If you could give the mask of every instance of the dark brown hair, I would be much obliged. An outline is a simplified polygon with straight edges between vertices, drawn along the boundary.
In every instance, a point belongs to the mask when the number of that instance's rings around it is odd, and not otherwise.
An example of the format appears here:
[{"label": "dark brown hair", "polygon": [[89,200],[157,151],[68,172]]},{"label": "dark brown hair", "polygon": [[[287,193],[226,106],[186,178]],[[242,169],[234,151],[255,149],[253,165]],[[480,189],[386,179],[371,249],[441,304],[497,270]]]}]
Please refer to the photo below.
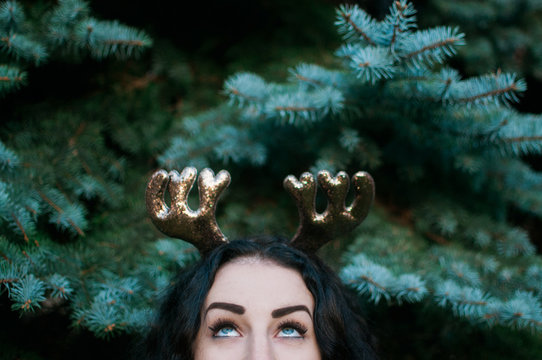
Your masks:
[{"label": "dark brown hair", "polygon": [[165,297],[156,319],[145,341],[144,349],[138,354],[147,360],[193,360],[193,345],[200,327],[200,312],[218,270],[225,264],[237,258],[246,257],[256,257],[272,261],[282,266],[298,271],[315,300],[314,329],[322,360],[330,360],[345,359],[354,360],[377,359],[370,335],[363,320],[354,309],[347,292],[335,273],[316,256],[305,253],[287,244],[286,240],[278,238],[262,237],[248,240],[236,240],[217,247],[192,267],[181,272]]}]

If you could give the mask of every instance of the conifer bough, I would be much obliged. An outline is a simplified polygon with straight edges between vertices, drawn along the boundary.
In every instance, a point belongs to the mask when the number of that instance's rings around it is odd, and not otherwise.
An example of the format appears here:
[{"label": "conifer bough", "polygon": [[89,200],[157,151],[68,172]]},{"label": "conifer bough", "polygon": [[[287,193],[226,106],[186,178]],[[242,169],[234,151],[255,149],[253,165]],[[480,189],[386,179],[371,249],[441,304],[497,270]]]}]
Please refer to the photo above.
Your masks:
[{"label": "conifer bough", "polygon": [[16,90],[25,83],[26,75],[25,69],[30,66],[38,66],[48,61],[55,61],[61,58],[72,58],[77,55],[88,55],[99,60],[109,57],[120,59],[136,56],[152,45],[152,40],[145,32],[121,24],[117,21],[104,21],[90,17],[90,10],[87,2],[79,0],[59,0],[57,5],[43,13],[39,24],[35,24],[26,19],[23,7],[16,0],[0,1],[0,53],[6,54],[9,60],[9,64],[0,64],[0,96],[9,92]]}]

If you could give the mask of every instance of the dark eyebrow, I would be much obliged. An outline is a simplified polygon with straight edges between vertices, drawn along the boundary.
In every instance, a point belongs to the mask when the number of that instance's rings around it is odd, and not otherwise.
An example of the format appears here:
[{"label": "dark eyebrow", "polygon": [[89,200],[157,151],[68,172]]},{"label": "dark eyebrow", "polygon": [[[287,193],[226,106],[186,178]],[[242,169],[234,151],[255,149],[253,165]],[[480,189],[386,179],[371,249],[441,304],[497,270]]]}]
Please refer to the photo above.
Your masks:
[{"label": "dark eyebrow", "polygon": [[273,310],[271,314],[272,318],[279,318],[294,312],[299,311],[304,311],[308,313],[312,320],[312,316],[311,313],[307,307],[308,306],[302,305],[295,305],[293,306],[289,306]]},{"label": "dark eyebrow", "polygon": [[205,313],[205,317],[210,309],[221,309],[229,311],[240,315],[244,314],[245,310],[243,306],[231,303],[219,302],[215,302],[211,304],[210,304],[206,310]]}]

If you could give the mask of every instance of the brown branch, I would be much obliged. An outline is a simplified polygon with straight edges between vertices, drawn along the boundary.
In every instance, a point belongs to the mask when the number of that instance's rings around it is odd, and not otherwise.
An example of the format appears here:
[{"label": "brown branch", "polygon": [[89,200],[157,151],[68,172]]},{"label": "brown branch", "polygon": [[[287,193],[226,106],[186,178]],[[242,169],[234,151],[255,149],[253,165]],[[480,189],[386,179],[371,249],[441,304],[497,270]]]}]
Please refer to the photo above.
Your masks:
[{"label": "brown branch", "polygon": [[458,99],[457,101],[462,102],[469,102],[474,101],[481,98],[493,96],[507,92],[517,90],[516,84],[514,83],[509,86],[505,88],[501,89],[497,89],[483,93],[467,98]]},{"label": "brown branch", "polygon": [[17,278],[5,278],[7,279],[2,279],[0,282],[4,284],[6,283],[10,283],[19,281],[21,279]]},{"label": "brown branch", "polygon": [[120,245],[112,243],[108,242],[99,242],[98,245],[106,247],[113,249],[118,249]]},{"label": "brown branch", "polygon": [[[476,305],[483,306],[487,305],[488,303],[484,301],[474,301],[464,300],[460,300],[459,303],[464,304]],[[448,296],[451,294],[449,292],[445,292],[445,295]]]},{"label": "brown branch", "polygon": [[358,27],[357,26],[351,19],[351,14],[346,14],[343,12],[341,12],[341,14],[349,24],[353,27],[355,31],[359,33],[369,44],[374,46],[375,44],[368,36],[363,30]]},{"label": "brown branch", "polygon": [[503,140],[508,143],[513,142],[533,141],[542,140],[542,136],[523,136],[521,137],[509,138]]},{"label": "brown branch", "polygon": [[[1,39],[0,37],[0,41],[2,41],[6,43],[7,43],[7,47],[11,47],[11,42],[10,37],[2,37]],[[15,38],[16,35],[12,35],[12,38]]]},{"label": "brown branch", "polygon": [[445,82],[445,87],[441,93],[441,96],[439,97],[443,98],[446,93],[449,89],[452,83],[452,79],[451,78],[447,78]]},{"label": "brown branch", "polygon": [[231,88],[231,92],[235,95],[248,99],[254,101],[259,101],[262,99],[259,99],[259,98],[247,95],[241,92],[235,88]]},{"label": "brown branch", "polygon": [[20,229],[23,235],[23,237],[26,243],[29,243],[29,239],[22,225],[19,220],[15,215],[14,213],[11,213],[12,216],[19,229]]},{"label": "brown branch", "polygon": [[[38,193],[43,200],[45,201],[52,207],[60,214],[63,214],[64,212],[63,210],[44,194],[40,191],[38,191]],[[86,236],[85,235],[82,229],[81,229],[74,223],[72,219],[68,218],[67,219],[71,226],[76,230],[79,235],[84,236]]]},{"label": "brown branch", "polygon": [[8,263],[12,263],[12,260],[5,254],[1,252],[0,251],[0,256],[5,259]]},{"label": "brown branch", "polygon": [[127,83],[123,86],[126,90],[131,91],[139,89],[147,88],[150,84],[159,80],[159,78],[156,74],[152,73],[148,73],[141,77],[131,77],[127,79]]},{"label": "brown branch", "polygon": [[450,243],[448,240],[441,236],[434,233],[429,232],[425,232],[424,235],[435,242],[441,245],[449,245]]},{"label": "brown branch", "polygon": [[461,300],[460,303],[465,304],[473,305],[484,306],[488,304],[487,302],[483,301],[475,301]]},{"label": "brown branch", "polygon": [[[396,40],[397,34],[399,32],[401,32],[398,25],[394,25],[393,35],[391,40],[390,43],[390,47],[393,45]],[[404,7],[401,7],[399,1],[395,1],[395,5],[396,5],[402,17]]]},{"label": "brown branch", "polygon": [[423,52],[448,45],[458,41],[461,39],[455,38],[450,38],[436,43],[425,46],[422,48],[406,55],[406,58],[410,58],[415,56]]},{"label": "brown branch", "polygon": [[483,318],[487,320],[494,318],[496,318],[498,315],[498,313],[486,313],[488,314],[484,314]]},{"label": "brown branch", "polygon": [[61,213],[65,212],[64,211],[50,199],[44,194],[40,191],[38,191],[38,192],[40,196],[45,201],[58,212]]},{"label": "brown branch", "polygon": [[296,112],[301,111],[315,111],[318,109],[314,107],[304,107],[286,106],[278,106],[274,108],[277,111],[292,111]]},{"label": "brown branch", "polygon": [[91,266],[91,267],[87,269],[81,270],[80,274],[82,275],[80,276],[88,275],[86,274],[94,272],[97,268],[97,267],[98,266],[95,265]]},{"label": "brown branch", "polygon": [[[395,41],[396,39],[397,41],[397,33],[402,31],[399,29],[399,25],[394,25],[393,28],[393,36],[391,39],[390,46],[392,46]],[[406,8],[400,5],[402,4],[399,1],[395,1],[395,5],[399,11],[399,12],[401,15],[402,18],[403,16],[403,10]]]},{"label": "brown branch", "polygon": [[536,320],[531,318],[524,319],[523,317],[525,314],[521,312],[517,312],[513,314],[516,318],[522,318],[527,321],[536,325],[537,326],[542,326],[542,322]]},{"label": "brown branch", "polygon": [[382,290],[387,292],[388,290],[384,287],[379,284],[373,280],[373,279],[366,276],[361,276],[361,278],[367,282],[368,282],[373,285]]},{"label": "brown branch", "polygon": [[33,261],[32,260],[32,259],[25,250],[22,250],[22,254],[29,260],[32,265],[35,265]]},{"label": "brown branch", "polygon": [[0,77],[0,81],[10,82],[13,81],[22,81],[22,77],[18,76],[13,78],[11,78],[7,76],[2,76],[4,77]]},{"label": "brown branch", "polygon": [[295,74],[296,78],[302,81],[313,83],[313,84],[321,86],[326,86],[326,84],[320,81],[308,78],[303,76],[299,74]]},{"label": "brown branch", "polygon": [[142,46],[144,45],[143,41],[139,40],[107,40],[103,42],[108,45],[127,45],[138,46]]}]

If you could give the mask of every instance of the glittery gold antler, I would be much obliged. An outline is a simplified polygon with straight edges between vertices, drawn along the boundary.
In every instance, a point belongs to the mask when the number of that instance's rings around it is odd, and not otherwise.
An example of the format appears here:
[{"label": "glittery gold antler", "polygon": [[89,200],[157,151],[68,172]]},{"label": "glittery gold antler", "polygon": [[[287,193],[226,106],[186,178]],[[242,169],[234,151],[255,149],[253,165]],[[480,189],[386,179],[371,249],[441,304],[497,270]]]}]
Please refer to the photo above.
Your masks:
[{"label": "glittery gold antler", "polygon": [[291,240],[292,245],[307,252],[313,252],[340,233],[351,231],[363,221],[367,215],[374,197],[374,182],[371,176],[365,172],[357,172],[352,179],[355,197],[351,205],[345,208],[345,199],[348,191],[349,183],[348,175],[341,170],[335,178],[327,171],[319,171],[318,176],[318,183],[326,195],[328,202],[326,210],[319,215],[315,210],[316,184],[313,175],[309,173],[303,173],[298,180],[290,174],[284,181],[284,186],[296,201],[299,210],[300,222],[297,232]]},{"label": "glittery gold antler", "polygon": [[[185,167],[180,175],[176,170],[168,173],[164,170],[159,170],[153,174],[147,186],[146,195],[146,203],[147,211],[156,227],[165,234],[172,237],[180,238],[191,243],[199,249],[200,253],[204,254],[221,244],[228,241],[217,225],[215,215],[216,204],[220,195],[230,182],[230,174],[224,170],[220,171],[215,177],[213,171],[209,169],[202,170],[198,178],[199,200],[199,207],[197,211],[190,209],[187,200],[188,194],[194,184],[197,173],[196,169],[192,167]],[[172,206],[168,207],[164,199],[166,186],[170,194]]]}]

